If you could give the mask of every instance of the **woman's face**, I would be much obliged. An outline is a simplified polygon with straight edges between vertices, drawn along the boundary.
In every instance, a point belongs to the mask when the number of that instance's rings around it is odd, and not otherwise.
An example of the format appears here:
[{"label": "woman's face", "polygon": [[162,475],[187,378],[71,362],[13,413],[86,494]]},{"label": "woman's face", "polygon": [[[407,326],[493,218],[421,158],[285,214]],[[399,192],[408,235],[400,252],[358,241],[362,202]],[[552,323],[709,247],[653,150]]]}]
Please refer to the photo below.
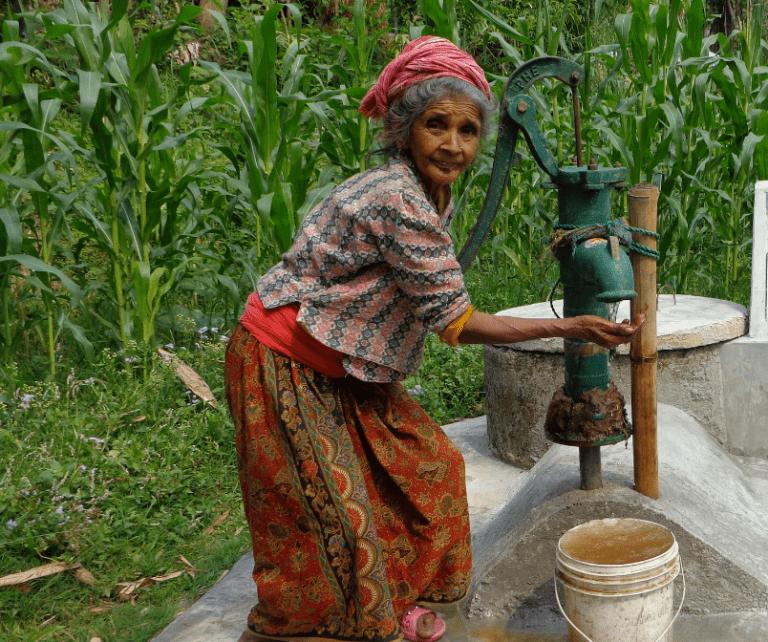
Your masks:
[{"label": "woman's face", "polygon": [[459,96],[453,96],[434,101],[414,122],[411,129],[408,149],[413,160],[428,189],[433,196],[456,180],[473,160],[479,148],[481,127],[480,111],[472,100]]}]

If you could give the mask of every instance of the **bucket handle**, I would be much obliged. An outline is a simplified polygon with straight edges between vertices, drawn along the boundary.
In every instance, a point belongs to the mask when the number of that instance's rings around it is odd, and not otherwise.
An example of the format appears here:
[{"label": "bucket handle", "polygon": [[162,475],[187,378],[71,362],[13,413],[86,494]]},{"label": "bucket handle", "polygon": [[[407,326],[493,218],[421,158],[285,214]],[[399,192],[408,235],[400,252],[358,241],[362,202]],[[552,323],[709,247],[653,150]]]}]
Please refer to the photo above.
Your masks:
[{"label": "bucket handle", "polygon": [[[683,605],[686,591],[686,584],[682,560],[680,558],[680,572],[683,582],[683,592],[679,606],[672,620],[655,642],[659,642],[663,638],[673,625],[680,613]],[[558,583],[557,572],[555,572],[554,581],[554,587],[558,608],[569,624],[588,642],[595,642],[576,626],[567,615],[561,604],[558,592]]]}]

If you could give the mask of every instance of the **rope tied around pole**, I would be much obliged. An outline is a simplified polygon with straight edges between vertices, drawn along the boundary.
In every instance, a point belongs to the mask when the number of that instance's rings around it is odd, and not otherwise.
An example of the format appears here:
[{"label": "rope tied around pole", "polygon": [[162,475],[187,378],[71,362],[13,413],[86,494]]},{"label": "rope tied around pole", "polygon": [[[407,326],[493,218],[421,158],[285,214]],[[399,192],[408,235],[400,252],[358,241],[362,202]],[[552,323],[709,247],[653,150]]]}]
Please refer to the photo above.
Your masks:
[{"label": "rope tied around pole", "polygon": [[599,224],[583,227],[577,225],[559,224],[555,226],[555,231],[549,238],[549,246],[554,255],[558,250],[570,246],[573,254],[576,250],[576,246],[580,243],[593,238],[607,238],[613,236],[617,238],[620,244],[628,247],[630,251],[639,253],[657,260],[660,256],[658,250],[646,247],[632,239],[632,232],[659,239],[660,235],[652,231],[630,226],[621,219],[613,219],[603,226]]}]

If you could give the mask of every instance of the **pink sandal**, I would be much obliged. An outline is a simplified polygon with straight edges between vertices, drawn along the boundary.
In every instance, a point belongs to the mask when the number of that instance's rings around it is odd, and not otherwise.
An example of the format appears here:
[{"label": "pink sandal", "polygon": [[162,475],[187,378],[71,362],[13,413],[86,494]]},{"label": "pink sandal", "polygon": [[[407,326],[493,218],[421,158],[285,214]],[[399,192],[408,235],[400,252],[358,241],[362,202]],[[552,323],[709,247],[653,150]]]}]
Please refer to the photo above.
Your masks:
[{"label": "pink sandal", "polygon": [[[413,606],[406,611],[401,620],[401,626],[404,639],[410,642],[435,642],[443,636],[446,630],[446,623],[436,612],[419,606]],[[417,625],[420,617],[431,612],[435,615],[435,632],[430,638],[420,638],[417,634]]]}]

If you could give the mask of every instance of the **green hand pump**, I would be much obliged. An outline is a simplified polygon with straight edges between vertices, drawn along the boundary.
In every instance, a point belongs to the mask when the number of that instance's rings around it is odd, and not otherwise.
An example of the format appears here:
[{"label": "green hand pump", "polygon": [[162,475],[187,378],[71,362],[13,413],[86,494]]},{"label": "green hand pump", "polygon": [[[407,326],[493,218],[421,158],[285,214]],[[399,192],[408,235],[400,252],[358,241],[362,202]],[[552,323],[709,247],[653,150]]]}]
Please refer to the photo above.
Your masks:
[{"label": "green hand pump", "polygon": [[[605,169],[591,160],[585,167],[582,156],[579,106],[577,88],[584,78],[583,68],[571,61],[557,57],[541,57],[521,65],[509,78],[503,96],[495,157],[489,188],[478,220],[459,256],[459,262],[465,271],[475,257],[495,218],[512,166],[518,167],[522,157],[514,150],[521,132],[535,160],[551,179],[543,187],[558,189],[559,220],[552,238],[552,250],[560,265],[560,278],[563,285],[563,312],[566,317],[591,314],[609,318],[609,304],[637,297],[629,256],[619,246],[631,244],[631,234],[621,221],[610,221],[610,189],[624,187],[627,176],[626,168],[616,166]],[[608,351],[595,344],[576,339],[566,339],[564,344],[565,362],[565,384],[554,395],[547,414],[545,433],[551,441],[580,447],[581,489],[602,488],[600,446],[627,439],[631,432],[622,396],[610,380]],[[576,158],[573,166],[559,168],[537,123],[535,101],[526,93],[538,80],[556,78],[572,89],[576,143]]]}]

